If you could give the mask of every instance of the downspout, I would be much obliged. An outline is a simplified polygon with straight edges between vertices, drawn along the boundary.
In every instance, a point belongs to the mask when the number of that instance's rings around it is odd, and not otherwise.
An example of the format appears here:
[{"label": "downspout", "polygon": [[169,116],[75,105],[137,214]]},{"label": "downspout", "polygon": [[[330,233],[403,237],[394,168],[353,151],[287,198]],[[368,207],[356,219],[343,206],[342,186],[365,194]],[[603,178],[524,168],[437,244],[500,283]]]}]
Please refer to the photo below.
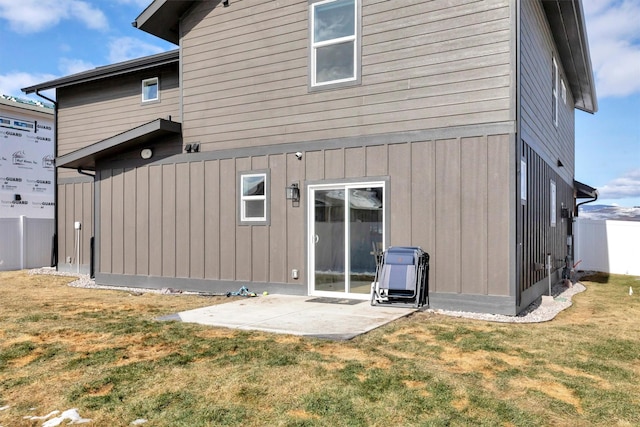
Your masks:
[{"label": "downspout", "polygon": [[594,202],[598,199],[598,191],[596,190],[594,194],[594,198],[592,200],[588,200],[584,202],[582,202],[576,205],[576,216],[579,216],[579,207],[582,205]]},{"label": "downspout", "polygon": [[[94,226],[91,232],[90,242],[89,244],[90,248],[89,263],[89,275],[91,279],[95,278],[95,220],[96,212],[95,205],[92,207],[94,219],[93,217]],[[95,185],[96,173],[92,174],[84,171],[81,166],[77,168],[77,173],[93,178],[93,187],[95,192]]]},{"label": "downspout", "polygon": [[515,283],[515,297],[516,311],[520,308],[521,300],[522,272],[523,267],[522,263],[523,243],[522,239],[523,227],[521,216],[522,211],[521,188],[522,180],[520,176],[522,172],[521,167],[522,150],[521,131],[521,33],[520,29],[521,13],[521,0],[516,0],[515,28],[516,36],[516,41],[515,45],[516,53],[516,74],[515,78],[516,94],[516,121],[515,152],[515,166],[516,194],[514,195],[516,208],[515,210],[516,216],[515,257],[516,272]]},{"label": "downspout", "polygon": [[37,90],[35,90],[36,95],[50,102],[54,105],[54,232],[52,246],[51,262],[49,266],[54,267],[58,270],[58,181],[57,168],[55,165],[55,160],[58,155],[58,102],[42,94]]}]

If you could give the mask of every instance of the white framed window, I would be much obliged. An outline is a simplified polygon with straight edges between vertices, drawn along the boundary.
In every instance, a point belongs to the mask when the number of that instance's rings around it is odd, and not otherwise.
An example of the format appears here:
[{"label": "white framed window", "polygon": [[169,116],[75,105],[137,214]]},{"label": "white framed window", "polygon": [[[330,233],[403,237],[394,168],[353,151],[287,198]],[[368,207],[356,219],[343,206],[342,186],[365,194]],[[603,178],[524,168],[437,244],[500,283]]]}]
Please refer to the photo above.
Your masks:
[{"label": "white framed window", "polygon": [[311,3],[310,10],[310,87],[320,87],[337,84],[358,82],[360,58],[359,28],[360,24],[358,4],[360,0],[325,0]]},{"label": "white framed window", "polygon": [[556,205],[557,205],[556,200],[556,185],[555,181],[551,180],[550,183],[550,223],[551,227],[555,227],[556,225],[557,212]]},{"label": "white framed window", "polygon": [[558,126],[558,82],[559,78],[558,73],[558,66],[555,57],[553,58],[552,77],[552,116],[553,122],[556,127]]},{"label": "white framed window", "polygon": [[245,224],[266,224],[268,220],[268,176],[267,172],[240,173],[240,223]]},{"label": "white framed window", "polygon": [[528,180],[527,179],[527,163],[526,159],[522,158],[521,160],[520,177],[520,196],[522,204],[525,204],[527,200],[527,190],[528,192],[527,184]]},{"label": "white framed window", "polygon": [[159,79],[156,77],[153,78],[145,79],[142,82],[142,95],[141,99],[143,103],[146,102],[159,101]]}]

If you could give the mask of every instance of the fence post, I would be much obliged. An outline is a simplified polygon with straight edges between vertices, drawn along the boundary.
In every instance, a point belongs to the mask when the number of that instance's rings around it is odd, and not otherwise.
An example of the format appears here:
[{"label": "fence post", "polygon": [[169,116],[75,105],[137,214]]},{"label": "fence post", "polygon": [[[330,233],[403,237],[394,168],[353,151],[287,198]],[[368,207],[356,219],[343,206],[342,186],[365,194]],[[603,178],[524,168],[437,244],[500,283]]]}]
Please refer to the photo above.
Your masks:
[{"label": "fence post", "polygon": [[25,218],[24,214],[19,217],[19,224],[20,246],[20,270],[25,268],[26,247]]}]

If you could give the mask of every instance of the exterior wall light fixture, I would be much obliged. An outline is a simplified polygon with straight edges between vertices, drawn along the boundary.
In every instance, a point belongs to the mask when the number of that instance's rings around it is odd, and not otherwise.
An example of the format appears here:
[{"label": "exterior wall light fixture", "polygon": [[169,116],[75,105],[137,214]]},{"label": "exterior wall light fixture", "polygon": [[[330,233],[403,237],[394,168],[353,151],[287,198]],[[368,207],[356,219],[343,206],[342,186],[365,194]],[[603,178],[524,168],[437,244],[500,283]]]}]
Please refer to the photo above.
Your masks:
[{"label": "exterior wall light fixture", "polygon": [[153,154],[152,150],[149,148],[146,148],[142,149],[140,154],[142,159],[144,159],[146,160],[151,158]]},{"label": "exterior wall light fixture", "polygon": [[298,203],[300,200],[300,193],[299,184],[297,183],[292,183],[290,186],[286,187],[286,199],[292,201],[292,203]]}]

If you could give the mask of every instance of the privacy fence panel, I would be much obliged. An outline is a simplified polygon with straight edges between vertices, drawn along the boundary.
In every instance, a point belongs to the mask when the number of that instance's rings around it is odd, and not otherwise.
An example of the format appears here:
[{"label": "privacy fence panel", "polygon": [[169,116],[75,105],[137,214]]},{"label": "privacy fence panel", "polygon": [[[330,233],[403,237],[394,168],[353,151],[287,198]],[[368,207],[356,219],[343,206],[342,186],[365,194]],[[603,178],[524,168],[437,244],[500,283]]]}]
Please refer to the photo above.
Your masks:
[{"label": "privacy fence panel", "polygon": [[575,238],[575,262],[581,261],[577,268],[581,270],[593,270],[607,273],[631,275],[640,275],[640,222],[630,221],[594,220],[577,218],[575,222],[574,232]]},{"label": "privacy fence panel", "polygon": [[23,216],[17,218],[0,218],[0,261],[0,270],[15,270],[40,267],[50,265],[54,231],[54,219],[30,218]]}]

